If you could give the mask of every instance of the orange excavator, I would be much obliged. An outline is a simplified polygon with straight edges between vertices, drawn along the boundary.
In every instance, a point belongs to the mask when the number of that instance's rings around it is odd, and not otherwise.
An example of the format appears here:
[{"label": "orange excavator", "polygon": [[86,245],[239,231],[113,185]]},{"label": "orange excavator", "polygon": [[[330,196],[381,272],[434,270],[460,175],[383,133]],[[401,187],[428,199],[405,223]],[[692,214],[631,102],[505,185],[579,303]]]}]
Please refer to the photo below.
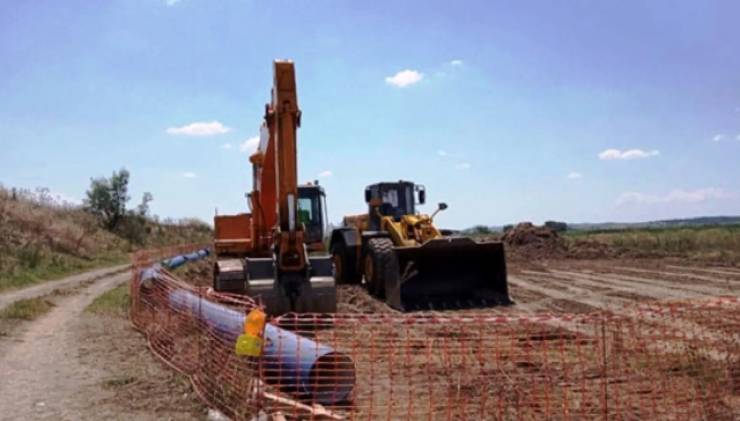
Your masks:
[{"label": "orange excavator", "polygon": [[325,252],[323,241],[326,227],[325,193],[317,183],[298,186],[297,163],[297,130],[301,121],[301,112],[298,106],[294,65],[291,61],[277,60],[274,64],[274,80],[271,103],[266,105],[258,149],[250,157],[253,169],[253,189],[247,196],[251,212],[234,215],[217,215],[214,220],[215,230],[214,252],[217,258],[214,268],[214,290],[246,294],[263,303],[268,313],[274,315],[290,312],[314,312],[327,313],[336,311],[336,291],[331,258],[327,255],[315,255],[308,252]]}]

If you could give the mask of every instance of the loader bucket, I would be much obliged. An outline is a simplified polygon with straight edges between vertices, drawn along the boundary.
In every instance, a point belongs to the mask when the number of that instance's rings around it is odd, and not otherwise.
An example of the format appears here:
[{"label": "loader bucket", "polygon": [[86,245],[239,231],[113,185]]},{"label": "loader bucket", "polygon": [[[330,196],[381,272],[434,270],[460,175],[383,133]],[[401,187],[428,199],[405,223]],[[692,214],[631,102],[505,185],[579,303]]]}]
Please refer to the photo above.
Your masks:
[{"label": "loader bucket", "polygon": [[484,307],[513,304],[509,297],[503,244],[499,242],[477,242],[465,237],[446,237],[429,241],[421,246],[394,248],[398,261],[398,277],[388,277],[385,290],[386,302],[392,307],[403,311],[426,310],[436,310]]}]

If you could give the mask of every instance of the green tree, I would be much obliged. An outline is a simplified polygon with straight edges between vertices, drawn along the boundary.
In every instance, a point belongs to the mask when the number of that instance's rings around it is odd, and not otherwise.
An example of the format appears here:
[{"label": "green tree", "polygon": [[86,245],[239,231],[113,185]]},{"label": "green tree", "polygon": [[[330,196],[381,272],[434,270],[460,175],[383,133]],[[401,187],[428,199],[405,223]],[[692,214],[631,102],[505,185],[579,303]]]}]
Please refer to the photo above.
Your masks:
[{"label": "green tree", "polygon": [[147,192],[145,192],[142,197],[142,201],[141,202],[137,207],[137,211],[138,215],[144,217],[148,215],[149,211],[149,204],[152,200],[153,202],[153,197],[151,193]]},{"label": "green tree", "polygon": [[100,219],[103,226],[109,230],[114,230],[125,216],[126,212],[126,204],[130,198],[128,195],[128,185],[130,174],[124,167],[117,172],[114,172],[110,178],[101,177],[91,179],[91,185],[89,189],[86,193],[85,208]]}]

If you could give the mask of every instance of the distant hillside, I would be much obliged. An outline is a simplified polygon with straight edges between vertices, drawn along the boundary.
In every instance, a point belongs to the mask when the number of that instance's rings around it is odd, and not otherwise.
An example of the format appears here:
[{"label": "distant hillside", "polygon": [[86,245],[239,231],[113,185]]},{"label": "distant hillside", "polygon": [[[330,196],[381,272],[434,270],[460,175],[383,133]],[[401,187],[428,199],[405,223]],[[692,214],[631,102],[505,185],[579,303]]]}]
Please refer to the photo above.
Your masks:
[{"label": "distant hillside", "polygon": [[161,222],[145,216],[134,231],[129,228],[113,232],[103,229],[98,219],[81,208],[40,191],[9,190],[0,186],[0,290],[21,286],[83,270],[127,261],[129,252],[142,248],[175,244],[202,243],[212,241],[211,226],[197,220],[167,221]]},{"label": "distant hillside", "polygon": [[[740,216],[703,216],[703,217],[663,220],[633,223],[615,222],[593,223],[567,223],[567,229],[571,231],[604,231],[634,229],[685,228],[698,227],[736,225],[740,225]],[[502,233],[507,226],[488,226],[480,225],[465,229],[459,232],[469,235],[484,235],[492,233]]]},{"label": "distant hillside", "polygon": [[588,231],[607,230],[639,229],[652,228],[669,228],[692,227],[718,226],[727,225],[740,225],[740,216],[708,216],[692,218],[663,220],[634,223],[621,223],[617,222],[597,223],[582,223],[568,224],[569,230],[584,230]]}]

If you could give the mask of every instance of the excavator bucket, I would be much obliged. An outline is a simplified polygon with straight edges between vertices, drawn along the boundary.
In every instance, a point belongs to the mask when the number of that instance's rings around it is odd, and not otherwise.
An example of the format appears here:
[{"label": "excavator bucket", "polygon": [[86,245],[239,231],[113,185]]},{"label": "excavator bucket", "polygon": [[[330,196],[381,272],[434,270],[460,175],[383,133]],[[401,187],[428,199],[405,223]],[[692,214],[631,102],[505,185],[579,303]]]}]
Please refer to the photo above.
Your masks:
[{"label": "excavator bucket", "polygon": [[391,276],[387,278],[385,289],[386,302],[392,307],[403,311],[426,310],[436,310],[484,307],[513,304],[509,297],[503,244],[499,242],[477,242],[465,237],[445,237],[432,240],[420,246],[408,247],[395,247],[398,264],[398,276]]},{"label": "excavator bucket", "polygon": [[332,263],[330,256],[322,257],[317,256],[309,258],[309,267],[307,272],[302,274],[278,274],[275,268],[275,261],[271,258],[247,258],[244,271],[246,275],[246,294],[265,306],[265,310],[269,315],[276,316],[290,312],[307,313],[333,313],[337,310],[335,281],[333,277]]}]

